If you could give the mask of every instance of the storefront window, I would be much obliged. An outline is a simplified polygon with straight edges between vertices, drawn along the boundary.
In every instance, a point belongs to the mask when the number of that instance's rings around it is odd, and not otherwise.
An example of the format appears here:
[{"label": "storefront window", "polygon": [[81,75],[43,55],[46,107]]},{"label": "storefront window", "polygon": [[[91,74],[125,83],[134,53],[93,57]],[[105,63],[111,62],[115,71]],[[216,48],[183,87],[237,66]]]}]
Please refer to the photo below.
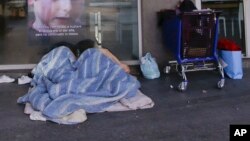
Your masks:
[{"label": "storefront window", "polygon": [[[139,56],[139,52],[138,31],[138,5],[137,0],[105,0],[107,1],[99,0],[90,0],[88,8],[89,13],[90,17],[90,34],[95,34],[95,28],[96,24],[101,24],[102,46],[109,49],[121,59],[124,60],[138,60]],[[96,18],[97,15],[100,19]]]},{"label": "storefront window", "polygon": [[[96,23],[100,22],[100,30],[102,43],[101,46],[107,48],[123,61],[135,60],[139,60],[138,19],[138,0],[66,0],[61,0],[57,1],[47,0],[6,0],[0,2],[0,65],[11,64],[36,64],[44,54],[51,50],[54,44],[60,42],[66,42],[74,44],[83,39],[91,39],[96,40]],[[96,17],[96,13],[99,13],[100,21],[97,21]],[[68,12],[64,13],[60,12],[61,9]],[[57,9],[54,11],[50,9]]]},{"label": "storefront window", "polygon": [[227,38],[232,40],[236,42],[242,49],[243,56],[246,56],[245,32],[244,17],[243,1],[241,0],[202,0],[201,6],[203,7],[201,8],[209,8],[217,10],[222,12],[219,18],[219,38]]}]

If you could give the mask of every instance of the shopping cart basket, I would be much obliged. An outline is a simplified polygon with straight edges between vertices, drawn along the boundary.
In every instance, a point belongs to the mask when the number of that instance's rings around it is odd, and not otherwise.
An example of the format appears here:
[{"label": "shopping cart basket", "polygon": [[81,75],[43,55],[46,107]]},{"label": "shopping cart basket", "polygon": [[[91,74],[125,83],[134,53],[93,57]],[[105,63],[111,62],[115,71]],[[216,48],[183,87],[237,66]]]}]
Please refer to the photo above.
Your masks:
[{"label": "shopping cart basket", "polygon": [[183,81],[178,85],[178,89],[182,91],[186,90],[188,83],[187,78],[185,73],[190,71],[213,70],[218,69],[220,73],[221,77],[217,84],[218,88],[223,88],[225,82],[223,69],[220,63],[219,63],[216,49],[217,47],[218,34],[217,33],[219,12],[214,11],[210,10],[199,10],[201,11],[185,12],[180,15],[172,16],[169,18],[164,19],[162,27],[163,27],[163,39],[167,48],[172,52],[176,60],[177,61],[170,61],[168,66],[166,66],[166,72],[167,74],[175,63],[176,70],[182,75]]}]

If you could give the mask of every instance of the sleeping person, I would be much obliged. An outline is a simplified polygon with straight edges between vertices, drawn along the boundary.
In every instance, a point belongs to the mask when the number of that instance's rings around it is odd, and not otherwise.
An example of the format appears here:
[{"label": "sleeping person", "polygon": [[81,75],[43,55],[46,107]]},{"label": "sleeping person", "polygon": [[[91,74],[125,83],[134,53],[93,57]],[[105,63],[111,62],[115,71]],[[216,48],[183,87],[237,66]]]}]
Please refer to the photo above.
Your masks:
[{"label": "sleeping person", "polygon": [[[86,50],[90,48],[97,48],[94,41],[90,39],[85,39],[80,41],[75,45],[72,44],[67,42],[59,42],[51,46],[53,47],[50,48],[54,49],[58,47],[64,46],[69,48],[72,52],[77,58],[80,57],[81,53],[82,53]],[[116,56],[111,53],[108,49],[104,48],[98,48],[100,52],[101,52],[106,56],[108,57],[116,63],[122,68],[123,68],[125,72],[130,73],[130,69],[128,65],[121,62],[120,61]]]},{"label": "sleeping person", "polygon": [[[119,61],[119,59],[111,53],[108,49],[102,48],[98,48],[104,55],[108,57],[120,66],[125,72],[129,73],[130,71],[129,67],[127,67],[129,66]],[[76,45],[76,49],[78,49],[78,51],[80,54],[86,50],[86,49],[90,48],[94,48],[95,46],[95,42],[93,40],[87,39],[85,40],[83,40],[77,43]]]},{"label": "sleeping person", "polygon": [[[90,40],[85,40],[80,42],[75,46],[68,47],[64,46],[57,47],[53,49],[45,55],[42,58],[32,71],[34,76],[31,84],[32,88],[28,91],[29,92],[17,100],[18,103],[29,104],[31,109],[36,111],[48,120],[64,124],[73,124],[83,122],[86,118],[72,118],[73,117],[78,117],[84,113],[93,113],[104,112],[108,108],[124,99],[129,99],[136,96],[140,87],[139,81],[127,72],[130,72],[128,65],[122,63],[111,53],[106,49],[94,48],[94,42]],[[31,114],[30,117],[33,115],[28,110],[27,114]],[[153,105],[151,102],[151,108]]]}]

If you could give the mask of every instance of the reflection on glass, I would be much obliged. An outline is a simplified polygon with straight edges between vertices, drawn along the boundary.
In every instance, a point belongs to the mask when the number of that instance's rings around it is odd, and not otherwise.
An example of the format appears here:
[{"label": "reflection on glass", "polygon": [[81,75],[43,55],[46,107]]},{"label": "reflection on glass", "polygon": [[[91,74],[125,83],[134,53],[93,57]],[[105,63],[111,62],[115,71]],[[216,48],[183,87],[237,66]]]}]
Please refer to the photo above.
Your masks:
[{"label": "reflection on glass", "polygon": [[[112,52],[120,59],[124,61],[131,60],[138,60],[139,51],[138,42],[137,0],[61,0],[56,1],[50,0],[5,0],[0,2],[0,65],[7,64],[35,64],[40,60],[42,56],[50,50],[52,45],[55,43],[63,41],[69,42],[74,44],[81,40],[86,38],[95,39],[95,13],[100,12],[101,20],[101,26],[100,27],[101,35],[97,35],[102,39],[102,46],[107,48]],[[44,29],[41,30],[40,34],[31,35],[29,31],[30,27],[32,27],[35,20],[34,4],[38,4],[38,1],[42,3],[50,6],[51,5],[45,2],[54,2],[71,11],[73,11],[68,15],[70,20],[74,21],[69,23],[70,28],[61,29],[57,27],[67,27],[69,22],[65,22],[66,18],[61,16],[56,21],[49,24],[45,24]],[[36,38],[41,35],[43,37],[32,43],[29,37]],[[72,1],[70,6],[65,4],[66,1],[68,2]],[[40,9],[40,12],[44,14],[45,9]],[[67,36],[64,34],[72,34],[72,36]],[[44,34],[45,28],[48,33]],[[51,28],[51,24],[54,27],[57,28]],[[81,27],[82,28],[72,28],[75,27]],[[62,1],[65,3],[60,3]]]},{"label": "reflection on glass", "polygon": [[[32,62],[31,59],[36,59],[36,57],[32,56],[37,54],[33,49],[29,49],[27,46],[26,30],[27,14],[27,5],[26,0],[3,0],[5,1],[1,1],[0,5],[1,9],[0,18],[0,30],[1,28],[0,35],[0,64],[20,64]],[[31,57],[28,54],[29,51],[32,54]]]},{"label": "reflection on glass", "polygon": [[91,34],[95,34],[95,24],[96,22],[95,13],[100,12],[101,14],[101,24],[102,42],[102,46],[112,51],[119,59],[124,60],[138,60],[139,53],[138,36],[138,25],[137,0],[129,0],[123,1],[125,0],[108,1],[98,0],[100,1],[95,0],[95,1],[91,0],[89,4],[90,18],[90,28]]},{"label": "reflection on glass", "polygon": [[[51,50],[52,45],[58,42],[62,42],[63,41],[75,44],[79,41],[85,38],[84,33],[85,35],[84,28],[85,24],[84,19],[84,14],[83,10],[85,6],[84,4],[84,0],[56,0],[58,1],[50,0],[9,0],[9,1],[0,2],[1,10],[2,8],[0,29],[1,29],[0,43],[1,47],[0,56],[0,64],[30,64],[37,63],[41,58],[44,54]],[[39,24],[39,28],[33,28],[38,26]]]},{"label": "reflection on glass", "polygon": [[220,38],[224,37],[232,40],[236,42],[242,49],[242,52],[244,56],[246,52],[245,42],[244,23],[243,3],[243,1],[241,0],[202,0],[202,8],[209,8],[221,11],[222,12],[219,19],[219,36]]}]

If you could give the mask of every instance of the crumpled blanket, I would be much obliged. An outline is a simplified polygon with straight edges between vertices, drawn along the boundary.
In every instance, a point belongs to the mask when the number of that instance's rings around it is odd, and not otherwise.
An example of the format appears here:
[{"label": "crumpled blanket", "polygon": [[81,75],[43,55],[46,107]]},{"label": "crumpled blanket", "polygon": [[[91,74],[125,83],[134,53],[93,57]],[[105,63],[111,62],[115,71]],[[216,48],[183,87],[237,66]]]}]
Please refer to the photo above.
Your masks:
[{"label": "crumpled blanket", "polygon": [[69,115],[78,110],[83,109],[88,113],[92,113],[103,112],[105,109],[123,98],[134,97],[140,86],[139,81],[134,77],[124,72],[122,68],[95,48],[89,49],[82,53],[80,57],[77,60],[68,47],[59,47],[54,49],[43,57],[37,65],[32,71],[34,75],[33,79],[31,83],[32,87],[29,92],[17,100],[18,103],[30,103],[33,108],[37,111],[39,111],[49,120],[57,122],[57,120]]}]

